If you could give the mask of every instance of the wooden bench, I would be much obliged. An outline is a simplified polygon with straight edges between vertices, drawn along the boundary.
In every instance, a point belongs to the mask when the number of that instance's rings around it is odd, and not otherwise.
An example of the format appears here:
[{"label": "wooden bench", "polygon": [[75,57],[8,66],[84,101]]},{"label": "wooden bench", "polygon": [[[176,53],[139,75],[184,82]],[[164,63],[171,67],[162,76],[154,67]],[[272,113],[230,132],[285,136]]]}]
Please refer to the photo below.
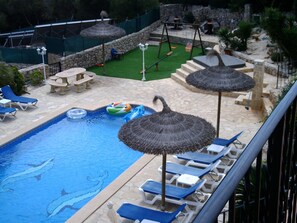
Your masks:
[{"label": "wooden bench", "polygon": [[87,71],[83,73],[85,74],[83,75],[86,75],[92,78],[92,81],[91,79],[90,83],[94,83],[94,79],[93,79],[96,74],[93,72]]},{"label": "wooden bench", "polygon": [[55,93],[57,88],[58,90],[59,88],[59,94],[65,94],[66,86],[67,88],[67,83],[60,83],[52,80],[48,80],[47,82],[51,87],[50,91],[51,93]]},{"label": "wooden bench", "polygon": [[90,83],[93,79],[93,77],[85,76],[84,78],[73,82],[74,86],[76,86],[76,90],[77,92],[81,92],[82,91],[82,87],[85,85],[86,85],[86,89],[92,88],[90,87]]}]

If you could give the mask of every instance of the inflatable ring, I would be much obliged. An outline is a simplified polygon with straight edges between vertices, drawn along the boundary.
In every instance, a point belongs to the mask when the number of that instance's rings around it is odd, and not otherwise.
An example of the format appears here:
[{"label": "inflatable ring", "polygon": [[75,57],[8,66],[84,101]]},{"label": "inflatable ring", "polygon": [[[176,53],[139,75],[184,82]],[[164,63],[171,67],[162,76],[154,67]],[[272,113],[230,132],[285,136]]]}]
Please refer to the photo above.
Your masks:
[{"label": "inflatable ring", "polygon": [[109,114],[114,115],[123,115],[128,113],[132,111],[131,110],[132,108],[130,104],[123,102],[115,102],[111,104],[106,107],[106,110]]},{"label": "inflatable ring", "polygon": [[68,118],[75,119],[80,119],[86,116],[87,114],[86,110],[82,109],[78,109],[76,108],[74,109],[70,109],[69,112],[68,110],[66,114]]}]

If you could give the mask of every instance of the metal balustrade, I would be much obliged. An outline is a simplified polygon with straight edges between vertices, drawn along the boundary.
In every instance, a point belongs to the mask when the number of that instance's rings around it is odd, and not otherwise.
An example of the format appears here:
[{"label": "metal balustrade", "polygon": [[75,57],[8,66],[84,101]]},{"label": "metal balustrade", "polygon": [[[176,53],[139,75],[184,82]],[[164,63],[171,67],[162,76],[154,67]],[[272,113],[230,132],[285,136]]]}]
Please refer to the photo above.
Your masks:
[{"label": "metal balustrade", "polygon": [[[296,196],[297,188],[297,149],[296,138],[297,132],[296,123],[297,83],[295,83],[273,111],[253,138],[248,144],[242,154],[193,221],[195,223],[209,223],[218,222],[218,215],[223,215],[219,222],[267,222],[271,223],[276,222],[282,222],[295,223],[297,218],[297,200]],[[237,205],[236,192],[240,182],[244,192],[241,202],[241,206]],[[262,155],[264,147],[267,152],[267,161],[264,160]],[[223,207],[228,207],[228,211],[222,213]],[[252,171],[254,174],[252,178]]]}]

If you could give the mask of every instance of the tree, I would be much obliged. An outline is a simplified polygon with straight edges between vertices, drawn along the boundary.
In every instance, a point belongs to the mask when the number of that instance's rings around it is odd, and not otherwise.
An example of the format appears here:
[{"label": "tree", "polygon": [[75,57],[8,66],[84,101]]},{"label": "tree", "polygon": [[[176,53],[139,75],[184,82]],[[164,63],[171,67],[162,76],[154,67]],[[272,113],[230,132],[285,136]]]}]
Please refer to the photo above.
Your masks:
[{"label": "tree", "polygon": [[[43,16],[45,15],[46,9],[44,6],[43,1],[37,0],[28,0],[24,1],[12,0],[4,1],[6,0],[0,0],[0,31],[2,32],[10,29],[11,30],[22,27],[26,27],[35,25],[43,22],[44,21]],[[3,21],[4,22],[8,23],[3,25]]]},{"label": "tree", "polygon": [[111,16],[119,21],[122,21],[126,19],[131,19],[140,15],[145,13],[145,11],[152,9],[158,6],[159,4],[158,0],[112,0],[111,3],[110,8],[110,12]]},{"label": "tree", "polygon": [[73,19],[76,12],[75,2],[71,0],[53,0],[55,1],[51,1],[50,5],[52,9],[52,17],[56,20],[63,20],[61,19],[71,20]]},{"label": "tree", "polygon": [[83,0],[77,0],[75,4],[76,4],[76,6],[77,12],[76,17],[80,19],[91,19],[100,18],[100,12],[103,10],[109,13],[110,9],[109,4],[111,3],[107,0],[91,0],[87,1]]},{"label": "tree", "polygon": [[287,57],[291,58],[295,61],[297,61],[297,28],[296,26],[292,26],[292,17],[287,17],[282,14],[279,9],[271,8],[267,8],[265,11],[265,16],[263,22],[263,26],[265,30],[266,30],[273,41],[275,41],[282,50]]}]

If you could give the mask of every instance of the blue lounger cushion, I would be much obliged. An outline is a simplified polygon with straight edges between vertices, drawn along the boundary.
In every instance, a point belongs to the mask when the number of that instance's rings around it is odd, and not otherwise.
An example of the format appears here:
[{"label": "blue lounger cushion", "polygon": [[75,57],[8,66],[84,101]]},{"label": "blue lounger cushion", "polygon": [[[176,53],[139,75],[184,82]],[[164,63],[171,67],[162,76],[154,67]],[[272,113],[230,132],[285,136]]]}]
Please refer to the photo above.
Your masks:
[{"label": "blue lounger cushion", "polygon": [[239,138],[243,132],[242,130],[241,132],[237,134],[231,138],[229,139],[219,138],[215,138],[212,143],[213,144],[224,146],[229,147],[227,146],[231,146],[229,145],[233,143]]},{"label": "blue lounger cushion", "polygon": [[199,177],[200,178],[214,170],[218,165],[219,165],[220,161],[219,159],[217,162],[208,166],[204,168],[198,168],[189,166],[185,166],[177,163],[170,162],[166,162],[166,173],[181,175],[183,174],[187,174]]},{"label": "blue lounger cushion", "polygon": [[231,148],[227,147],[225,147],[222,151],[214,155],[213,154],[198,152],[188,152],[180,154],[175,155],[178,159],[182,159],[188,161],[192,161],[201,163],[206,164],[211,164],[215,162],[225,156],[230,152]]},{"label": "blue lounger cushion", "polygon": [[[198,189],[202,187],[206,181],[207,180],[201,180],[196,184],[191,187],[187,188],[178,187],[173,185],[167,184],[166,185],[165,191],[166,193],[166,197],[175,199],[180,200],[185,198],[192,194]],[[162,186],[161,182],[157,182],[152,180],[147,180],[141,187],[141,189],[145,192],[160,195],[162,194]]]},{"label": "blue lounger cushion", "polygon": [[123,203],[117,211],[117,212],[121,217],[132,220],[139,220],[140,222],[145,219],[156,221],[162,223],[169,223],[175,220],[178,216],[184,209],[186,205],[187,204],[183,204],[178,207],[174,212],[164,212],[147,208],[139,206],[129,203]]}]

